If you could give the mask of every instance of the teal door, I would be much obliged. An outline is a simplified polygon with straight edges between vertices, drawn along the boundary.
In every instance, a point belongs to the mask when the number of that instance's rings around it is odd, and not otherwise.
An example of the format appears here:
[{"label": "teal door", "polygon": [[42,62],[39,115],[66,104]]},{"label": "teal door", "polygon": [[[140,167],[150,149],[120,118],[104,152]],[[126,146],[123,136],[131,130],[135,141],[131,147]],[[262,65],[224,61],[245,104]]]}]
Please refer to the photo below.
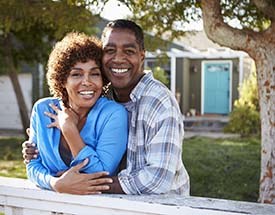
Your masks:
[{"label": "teal door", "polygon": [[229,109],[230,83],[230,63],[216,63],[208,62],[204,64],[204,97],[204,113],[217,114],[227,114],[229,113]]}]

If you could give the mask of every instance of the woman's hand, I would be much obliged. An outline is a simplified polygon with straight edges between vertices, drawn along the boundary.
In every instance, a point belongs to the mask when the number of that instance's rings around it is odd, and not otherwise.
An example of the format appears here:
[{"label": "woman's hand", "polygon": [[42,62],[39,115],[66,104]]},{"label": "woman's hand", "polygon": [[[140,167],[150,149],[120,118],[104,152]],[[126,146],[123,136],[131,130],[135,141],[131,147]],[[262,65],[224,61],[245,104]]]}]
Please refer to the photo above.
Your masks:
[{"label": "woman's hand", "polygon": [[72,167],[67,171],[62,174],[62,176],[58,177],[52,177],[50,182],[52,189],[56,191],[56,192],[74,194],[82,195],[93,194],[99,194],[103,192],[105,192],[110,189],[109,183],[110,185],[113,181],[112,179],[108,177],[108,173],[106,172],[91,173],[91,174],[80,173],[81,168],[85,166],[87,164],[88,160],[89,159],[85,159],[83,162],[73,167]]},{"label": "woman's hand", "polygon": [[77,127],[78,121],[79,123],[79,118],[77,114],[71,109],[69,108],[63,107],[63,110],[59,109],[58,107],[53,104],[50,104],[50,107],[54,110],[56,114],[55,114],[49,112],[45,112],[45,115],[49,117],[55,121],[51,123],[47,126],[50,128],[55,127],[59,129],[63,132],[64,130],[65,129],[73,125]]},{"label": "woman's hand", "polygon": [[60,109],[56,106],[52,104],[49,106],[54,110],[56,114],[45,112],[45,114],[49,117],[54,120],[54,121],[47,126],[50,128],[55,127],[61,130],[62,135],[68,145],[73,157],[76,157],[81,150],[85,147],[85,144],[80,136],[78,124],[79,124],[79,117],[77,113],[72,109],[70,108],[62,107],[62,109]]}]

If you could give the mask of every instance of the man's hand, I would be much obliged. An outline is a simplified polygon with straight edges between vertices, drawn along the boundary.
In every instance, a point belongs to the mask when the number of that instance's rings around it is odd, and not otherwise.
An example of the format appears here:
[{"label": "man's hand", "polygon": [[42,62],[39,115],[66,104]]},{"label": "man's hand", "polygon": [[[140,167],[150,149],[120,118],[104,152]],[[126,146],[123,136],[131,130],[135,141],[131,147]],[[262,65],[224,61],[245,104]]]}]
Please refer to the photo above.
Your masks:
[{"label": "man's hand", "polygon": [[85,166],[87,164],[88,160],[89,159],[85,159],[83,162],[71,168],[60,176],[61,177],[52,177],[51,181],[50,182],[52,189],[56,191],[56,192],[74,194],[82,195],[93,194],[100,194],[105,191],[109,190],[110,188],[108,184],[112,183],[114,181],[109,177],[105,177],[109,175],[108,174],[107,172],[102,172],[94,173],[90,174],[80,173],[81,168]]},{"label": "man's hand", "polygon": [[36,159],[38,155],[38,151],[34,143],[33,143],[29,141],[24,141],[22,144],[22,152],[24,160],[24,163],[27,164],[31,161],[29,160]]}]

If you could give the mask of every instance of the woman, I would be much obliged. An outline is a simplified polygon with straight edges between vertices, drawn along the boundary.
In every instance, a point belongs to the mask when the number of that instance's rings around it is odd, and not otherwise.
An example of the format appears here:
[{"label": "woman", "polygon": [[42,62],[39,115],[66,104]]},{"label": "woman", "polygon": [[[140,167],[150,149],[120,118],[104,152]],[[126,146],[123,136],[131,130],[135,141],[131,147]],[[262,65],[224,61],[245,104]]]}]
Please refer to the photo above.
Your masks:
[{"label": "woman", "polygon": [[29,141],[36,143],[40,153],[37,159],[32,160],[27,166],[27,174],[29,179],[40,187],[47,189],[51,189],[51,184],[55,177],[60,176],[64,171],[88,158],[88,163],[83,167],[82,171],[88,173],[103,171],[107,171],[113,176],[116,172],[120,161],[126,149],[128,132],[127,117],[127,112],[122,106],[102,96],[103,92],[103,84],[107,82],[100,69],[101,65],[102,51],[101,42],[97,39],[81,33],[68,33],[61,41],[56,44],[49,57],[48,66],[47,79],[50,91],[55,97],[40,99],[34,105],[31,116],[30,137]]}]

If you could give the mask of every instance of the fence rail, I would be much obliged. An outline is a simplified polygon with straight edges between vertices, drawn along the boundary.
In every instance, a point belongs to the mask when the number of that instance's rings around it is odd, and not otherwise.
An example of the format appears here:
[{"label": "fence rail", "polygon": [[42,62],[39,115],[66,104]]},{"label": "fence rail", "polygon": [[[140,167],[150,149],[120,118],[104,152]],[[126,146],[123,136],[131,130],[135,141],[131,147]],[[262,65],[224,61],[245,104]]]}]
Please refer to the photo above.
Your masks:
[{"label": "fence rail", "polygon": [[7,215],[62,215],[84,215],[88,214],[99,215],[109,214],[118,215],[152,215],[156,214],[169,215],[175,215],[179,214],[190,215],[217,215],[262,214],[275,214],[275,206],[266,204],[243,202],[217,199],[196,197],[180,197],[176,195],[144,195],[140,196],[128,195],[111,195],[107,194],[101,195],[88,195],[84,196],[78,195],[62,194],[39,189],[27,180],[23,179],[0,177],[0,211]]}]

